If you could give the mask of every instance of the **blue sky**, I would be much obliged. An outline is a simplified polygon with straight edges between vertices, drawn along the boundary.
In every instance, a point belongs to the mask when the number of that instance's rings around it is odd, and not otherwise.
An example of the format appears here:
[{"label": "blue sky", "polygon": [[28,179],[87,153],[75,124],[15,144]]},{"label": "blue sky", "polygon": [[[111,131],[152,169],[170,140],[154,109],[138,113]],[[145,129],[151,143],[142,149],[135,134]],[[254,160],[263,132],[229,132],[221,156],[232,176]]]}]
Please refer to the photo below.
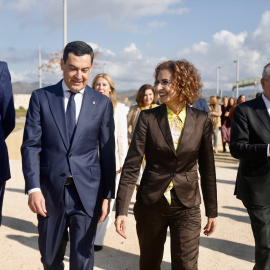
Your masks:
[{"label": "blue sky", "polygon": [[[224,90],[231,90],[233,82],[236,78],[236,64],[232,62],[239,56],[240,70],[240,80],[255,77],[260,77],[263,66],[270,61],[270,9],[269,0],[88,0],[67,0],[68,20],[67,41],[82,40],[89,43],[95,51],[101,52],[96,61],[99,67],[92,71],[91,80],[95,74],[103,71],[103,63],[106,62],[106,71],[113,77],[118,91],[137,89],[144,83],[153,83],[153,75],[155,66],[163,60],[185,58],[193,63],[201,72],[204,88],[209,89],[216,89],[216,68],[220,65],[220,88]],[[63,46],[63,0],[0,0],[0,60],[8,62],[13,82],[18,81],[33,82],[38,80],[38,47],[41,46],[44,64],[49,60],[49,54],[61,50]],[[54,73],[43,72],[43,82],[50,83],[56,83],[61,77],[61,70]]]}]

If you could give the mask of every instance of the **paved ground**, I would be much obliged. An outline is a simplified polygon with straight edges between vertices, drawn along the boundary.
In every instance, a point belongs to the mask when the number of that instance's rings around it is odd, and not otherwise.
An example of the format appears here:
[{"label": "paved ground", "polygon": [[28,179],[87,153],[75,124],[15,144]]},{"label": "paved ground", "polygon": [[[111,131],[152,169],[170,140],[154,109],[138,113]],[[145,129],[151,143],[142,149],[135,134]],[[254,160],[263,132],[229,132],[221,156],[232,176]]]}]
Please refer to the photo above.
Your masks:
[{"label": "paved ground", "polygon": [[[216,165],[219,210],[218,225],[216,232],[210,237],[201,236],[200,247],[199,270],[243,270],[252,269],[254,262],[254,243],[248,217],[246,211],[240,201],[233,196],[234,186],[237,170],[237,161],[231,158],[229,153],[220,153],[215,155]],[[7,183],[3,211],[3,224],[0,230],[0,270],[16,270],[20,269],[31,270],[42,269],[37,243],[38,236],[36,227],[37,223],[36,216],[28,209],[27,202],[27,197],[24,193],[24,182],[21,167],[20,153],[19,150],[22,139],[22,130],[14,133],[8,138],[7,142],[10,153],[12,177]],[[109,229],[106,236],[104,248],[102,251],[95,253],[95,270],[105,269],[108,270],[138,270],[139,252],[134,220],[132,209],[134,202],[134,197],[130,206],[130,213],[128,219],[128,238],[125,240],[118,236],[113,225]],[[161,270],[170,270],[170,234],[168,232],[163,261]],[[68,268],[68,251],[64,262]],[[206,222],[204,215],[202,225],[203,227]],[[204,213],[203,206],[202,207],[202,213]]]}]

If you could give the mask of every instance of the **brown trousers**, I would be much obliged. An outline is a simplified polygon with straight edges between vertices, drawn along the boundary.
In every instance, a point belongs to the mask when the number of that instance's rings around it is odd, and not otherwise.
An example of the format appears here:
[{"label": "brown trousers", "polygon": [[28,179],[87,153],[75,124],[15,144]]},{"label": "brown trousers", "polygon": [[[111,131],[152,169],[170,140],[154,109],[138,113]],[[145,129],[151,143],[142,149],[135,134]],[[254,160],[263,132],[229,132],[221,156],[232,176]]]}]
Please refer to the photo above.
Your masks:
[{"label": "brown trousers", "polygon": [[134,213],[136,221],[136,226],[140,249],[140,270],[160,270],[167,233],[167,228],[170,227],[171,247],[171,270],[194,270],[198,269],[197,263],[199,252],[199,238],[201,227],[201,215],[199,206],[188,208],[184,207],[177,198],[173,189],[171,193],[172,201],[170,206],[164,196],[156,203],[149,206],[136,202],[134,206]]}]

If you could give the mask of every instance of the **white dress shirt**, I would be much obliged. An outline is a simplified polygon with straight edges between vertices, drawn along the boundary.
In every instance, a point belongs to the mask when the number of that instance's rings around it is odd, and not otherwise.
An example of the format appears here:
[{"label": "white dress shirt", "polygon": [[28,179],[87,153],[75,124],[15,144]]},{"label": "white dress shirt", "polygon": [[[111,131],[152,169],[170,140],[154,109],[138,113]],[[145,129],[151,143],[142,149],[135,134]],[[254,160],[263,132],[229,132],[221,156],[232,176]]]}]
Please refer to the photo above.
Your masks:
[{"label": "white dress shirt", "polygon": [[[262,93],[262,97],[267,109],[267,110],[270,117],[270,101],[265,97],[264,93]],[[269,158],[270,154],[269,149],[269,145],[268,143],[267,151],[267,155]]]},{"label": "white dress shirt", "polygon": [[[85,89],[84,87],[83,89],[78,92],[77,93],[74,98],[76,110],[76,123],[77,123],[79,116],[81,108],[83,97]],[[69,89],[63,79],[62,84],[63,94],[64,100],[63,98],[64,105],[64,109],[66,113],[67,105],[69,100],[70,94],[71,93],[67,92],[71,90]],[[41,191],[40,188],[33,188],[28,191],[28,195],[36,191]]]}]

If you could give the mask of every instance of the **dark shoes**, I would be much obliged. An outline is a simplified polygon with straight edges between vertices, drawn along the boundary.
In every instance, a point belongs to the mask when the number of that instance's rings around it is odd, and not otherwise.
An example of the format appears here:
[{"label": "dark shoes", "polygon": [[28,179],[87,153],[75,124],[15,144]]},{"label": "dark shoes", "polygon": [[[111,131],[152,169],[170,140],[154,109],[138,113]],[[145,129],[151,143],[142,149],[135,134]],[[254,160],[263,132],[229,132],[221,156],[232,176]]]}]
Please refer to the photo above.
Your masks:
[{"label": "dark shoes", "polygon": [[226,152],[226,143],[227,142],[223,143],[223,152]]},{"label": "dark shoes", "polygon": [[103,246],[98,245],[94,245],[94,251],[97,252],[101,250],[102,250]]}]

